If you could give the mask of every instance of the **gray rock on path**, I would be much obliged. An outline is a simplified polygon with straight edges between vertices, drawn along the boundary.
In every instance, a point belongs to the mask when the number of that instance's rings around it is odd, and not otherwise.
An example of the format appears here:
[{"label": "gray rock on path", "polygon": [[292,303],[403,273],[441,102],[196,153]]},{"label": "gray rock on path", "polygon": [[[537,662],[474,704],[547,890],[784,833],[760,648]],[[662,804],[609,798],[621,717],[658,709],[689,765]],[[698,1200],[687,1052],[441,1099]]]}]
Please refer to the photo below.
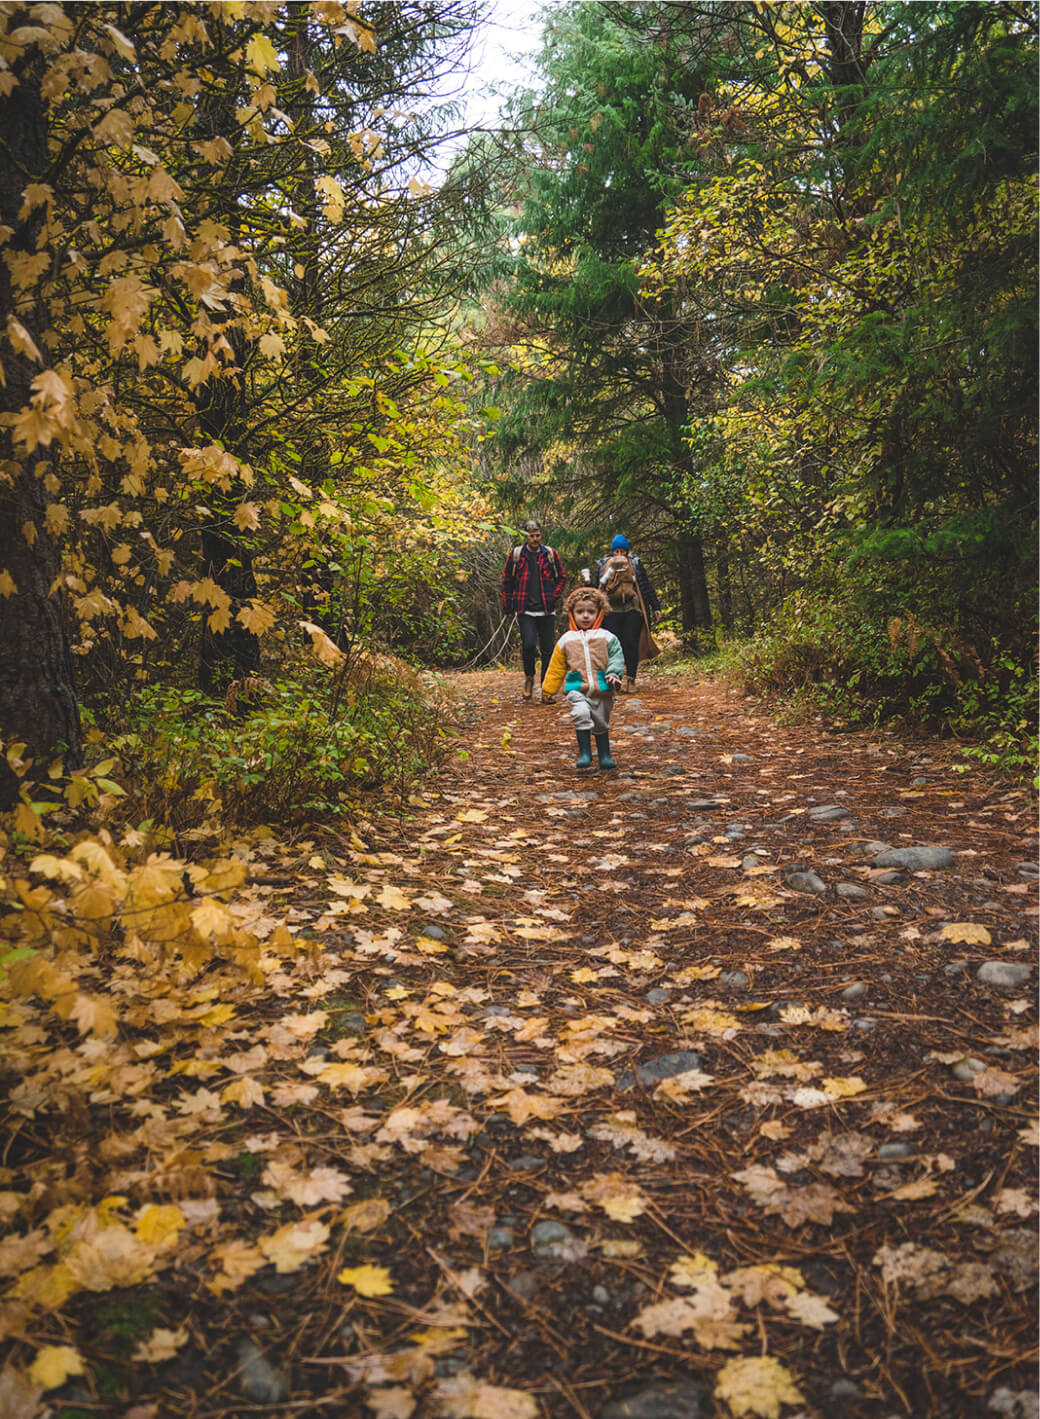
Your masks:
[{"label": "gray rock on path", "polygon": [[822,805],[808,809],[808,818],[813,821],[822,822],[836,821],[850,816],[849,810],[839,805]]},{"label": "gray rock on path", "polygon": [[1000,1386],[989,1398],[987,1408],[989,1412],[1003,1416],[1007,1419],[1037,1419],[1040,1414],[1040,1395],[1036,1391],[1024,1390],[1016,1392],[1005,1386]]},{"label": "gray rock on path", "polygon": [[861,901],[870,898],[870,892],[859,884],[843,882],[836,885],[836,894],[843,899],[853,901]]},{"label": "gray rock on path", "polygon": [[860,840],[849,843],[848,850],[851,855],[861,857],[874,857],[882,853],[892,850],[889,843],[879,840]]},{"label": "gray rock on path", "polygon": [[634,1070],[625,1071],[616,1081],[616,1087],[622,1091],[631,1089],[637,1081],[645,1086],[686,1072],[701,1069],[701,1057],[692,1051],[679,1051],[661,1056],[636,1066]]},{"label": "gray rock on path", "polygon": [[531,1249],[540,1260],[547,1261],[568,1262],[580,1260],[587,1254],[588,1244],[579,1238],[575,1234],[567,1225],[549,1218],[536,1223],[531,1229],[530,1238]]},{"label": "gray rock on path", "polygon": [[239,1388],[247,1399],[256,1404],[276,1404],[288,1398],[290,1388],[286,1376],[271,1365],[255,1343],[244,1338],[237,1347],[236,1357],[239,1370]]},{"label": "gray rock on path", "polygon": [[1027,964],[996,960],[984,962],[977,971],[976,978],[982,983],[1000,989],[1019,989],[1030,981],[1033,967]]},{"label": "gray rock on path", "polygon": [[598,1419],[707,1419],[714,1412],[709,1390],[703,1386],[687,1380],[670,1380],[655,1383],[625,1398],[612,1400],[599,1412]]},{"label": "gray rock on path", "polygon": [[891,849],[881,853],[874,859],[873,866],[883,868],[893,868],[910,871],[939,870],[953,867],[955,859],[953,852],[947,848],[931,845],[917,845],[912,847]]},{"label": "gray rock on path", "polygon": [[802,872],[797,871],[784,876],[784,883],[795,891],[806,894],[823,895],[827,889],[826,883],[814,871]]}]

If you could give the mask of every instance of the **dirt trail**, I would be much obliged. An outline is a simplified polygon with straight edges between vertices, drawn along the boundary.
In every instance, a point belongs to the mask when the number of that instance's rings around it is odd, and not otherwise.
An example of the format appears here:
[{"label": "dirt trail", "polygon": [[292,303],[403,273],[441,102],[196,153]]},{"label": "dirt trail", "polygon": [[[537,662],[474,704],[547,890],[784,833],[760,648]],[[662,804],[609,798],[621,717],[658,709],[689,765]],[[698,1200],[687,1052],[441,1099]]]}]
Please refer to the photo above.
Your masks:
[{"label": "dirt trail", "polygon": [[[458,750],[402,816],[374,816],[351,835],[250,838],[251,897],[232,906],[258,934],[287,918],[299,946],[264,959],[262,983],[212,971],[200,981],[132,979],[117,958],[110,975],[122,1031],[113,1049],[26,1005],[4,1200],[18,1217],[0,1260],[14,1281],[0,1312],[21,1369],[0,1382],[17,1415],[38,1416],[39,1385],[50,1384],[54,1419],[236,1419],[254,1414],[438,1419],[707,1419],[741,1413],[819,1419],[954,1419],[1035,1413],[1036,1121],[1035,1063],[1036,823],[1025,793],[957,773],[940,744],[777,723],[726,685],[658,671],[618,704],[611,734],[619,772],[578,774],[566,705],[522,704],[518,674],[461,675]],[[23,1370],[42,1344],[77,1346],[86,1370],[64,1386]],[[929,847],[909,868],[885,852]]]},{"label": "dirt trail", "polygon": [[[443,1126],[419,1124],[406,1180],[396,1158],[393,1238],[379,1248],[397,1277],[397,1303],[365,1314],[365,1346],[394,1348],[405,1306],[467,1300],[466,1340],[436,1363],[434,1386],[458,1371],[529,1394],[545,1414],[687,1416],[729,1412],[747,1391],[748,1412],[824,1415],[970,1415],[1032,1386],[1035,1154],[1033,981],[991,986],[977,978],[985,961],[1028,968],[1035,958],[1035,824],[1025,795],[955,775],[941,745],[776,723],[727,686],[652,673],[634,697],[619,699],[611,739],[620,772],[577,774],[566,705],[521,704],[516,674],[461,677],[470,707],[463,760],[434,785],[428,808],[379,843],[401,857],[399,882],[426,895],[408,914],[408,935],[428,938],[371,971],[366,1008],[399,1030],[397,991],[415,1008],[415,1106],[445,1109]],[[914,872],[873,865],[885,845],[950,848],[952,867]],[[419,1385],[419,1412],[437,1413],[437,1401]]]}]

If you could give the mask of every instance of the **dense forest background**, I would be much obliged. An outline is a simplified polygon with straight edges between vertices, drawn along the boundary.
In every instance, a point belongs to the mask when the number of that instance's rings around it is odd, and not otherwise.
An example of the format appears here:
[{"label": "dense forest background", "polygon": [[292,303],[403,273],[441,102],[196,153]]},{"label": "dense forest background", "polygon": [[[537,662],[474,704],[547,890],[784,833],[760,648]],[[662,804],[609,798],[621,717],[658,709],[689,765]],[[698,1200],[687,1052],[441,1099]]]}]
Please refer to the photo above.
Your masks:
[{"label": "dense forest background", "polygon": [[466,135],[460,101],[480,0],[137,4],[0,6],[0,295],[3,305],[0,567],[0,795],[15,812],[13,842],[42,840],[50,814],[114,813],[148,841],[185,847],[206,822],[296,821],[340,812],[373,788],[404,792],[448,742],[442,692],[428,670],[484,663],[505,647],[497,580],[520,519],[535,514],[572,571],[624,531],[649,563],[684,655],[719,653],[752,690],[797,692],[841,718],[898,715],[954,730],[973,753],[1004,770],[1030,763],[1035,687],[1036,491],[1036,6],[1016,3],[579,3],[547,10],[537,88],[513,95],[499,132]]}]

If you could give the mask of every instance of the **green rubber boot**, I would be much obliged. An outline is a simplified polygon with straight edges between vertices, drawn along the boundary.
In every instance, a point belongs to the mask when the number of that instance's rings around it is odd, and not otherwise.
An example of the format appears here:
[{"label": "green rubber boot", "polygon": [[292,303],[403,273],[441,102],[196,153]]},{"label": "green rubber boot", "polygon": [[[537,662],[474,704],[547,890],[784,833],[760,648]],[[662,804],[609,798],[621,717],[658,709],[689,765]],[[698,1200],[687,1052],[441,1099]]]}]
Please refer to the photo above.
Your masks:
[{"label": "green rubber boot", "polygon": [[608,734],[604,733],[595,735],[600,770],[612,770],[616,768],[616,764],[611,755]]},{"label": "green rubber boot", "polygon": [[576,733],[580,752],[575,766],[580,770],[592,767],[591,742],[591,730],[577,730]]}]

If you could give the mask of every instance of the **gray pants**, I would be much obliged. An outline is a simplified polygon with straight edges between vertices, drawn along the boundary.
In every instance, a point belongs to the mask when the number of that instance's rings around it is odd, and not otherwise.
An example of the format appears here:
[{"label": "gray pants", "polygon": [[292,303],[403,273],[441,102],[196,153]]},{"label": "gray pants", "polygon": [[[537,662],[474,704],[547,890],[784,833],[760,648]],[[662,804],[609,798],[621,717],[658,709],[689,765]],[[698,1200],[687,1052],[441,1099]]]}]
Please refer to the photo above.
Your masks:
[{"label": "gray pants", "polygon": [[588,695],[576,690],[567,692],[566,697],[571,707],[570,711],[576,731],[592,731],[597,734],[607,734],[609,729],[609,722],[613,701],[613,695]]}]

